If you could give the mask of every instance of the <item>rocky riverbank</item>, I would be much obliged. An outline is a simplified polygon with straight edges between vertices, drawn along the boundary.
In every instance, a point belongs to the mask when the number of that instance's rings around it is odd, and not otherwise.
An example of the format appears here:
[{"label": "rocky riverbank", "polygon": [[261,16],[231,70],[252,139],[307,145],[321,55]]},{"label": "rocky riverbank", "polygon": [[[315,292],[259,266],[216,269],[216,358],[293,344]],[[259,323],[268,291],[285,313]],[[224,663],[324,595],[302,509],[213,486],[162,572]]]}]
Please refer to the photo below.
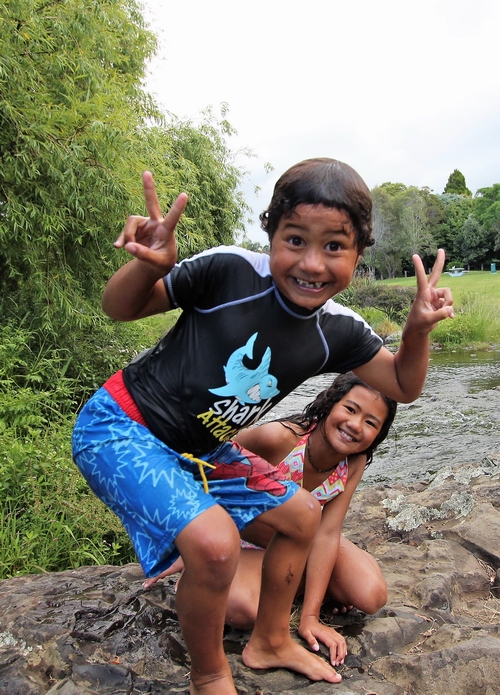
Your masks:
[{"label": "rocky riverbank", "polygon": [[[385,608],[373,617],[354,611],[344,616],[332,616],[326,606],[324,618],[347,637],[349,652],[339,685],[311,682],[301,676],[282,670],[259,672],[243,667],[240,655],[248,633],[228,630],[225,643],[240,695],[323,695],[499,695],[500,685],[500,453],[496,451],[479,463],[442,468],[431,482],[395,486],[379,485],[357,491],[344,526],[346,535],[378,558],[389,586],[389,599]],[[86,567],[73,571],[17,577],[0,583],[0,694],[5,695],[122,695],[188,693],[189,660],[176,620],[173,577],[145,592],[142,588],[143,575],[138,565],[120,567]]]}]

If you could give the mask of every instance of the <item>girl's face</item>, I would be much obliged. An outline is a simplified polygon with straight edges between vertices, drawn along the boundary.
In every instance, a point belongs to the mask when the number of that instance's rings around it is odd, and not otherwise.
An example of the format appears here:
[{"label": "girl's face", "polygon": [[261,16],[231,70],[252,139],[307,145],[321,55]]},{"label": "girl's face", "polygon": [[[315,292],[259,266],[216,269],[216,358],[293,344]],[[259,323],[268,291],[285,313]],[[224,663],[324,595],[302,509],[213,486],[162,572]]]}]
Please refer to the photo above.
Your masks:
[{"label": "girl's face", "polygon": [[367,449],[379,433],[388,415],[388,408],[381,395],[361,385],[356,385],[334,405],[329,415],[320,426],[327,441],[333,449],[344,456],[358,453]]},{"label": "girl's face", "polygon": [[299,204],[290,217],[282,218],[272,239],[270,254],[270,267],[275,284],[283,295],[293,303],[307,309],[314,310],[348,286],[358,263],[360,256],[356,245],[357,237],[349,216],[345,211],[320,205]]}]

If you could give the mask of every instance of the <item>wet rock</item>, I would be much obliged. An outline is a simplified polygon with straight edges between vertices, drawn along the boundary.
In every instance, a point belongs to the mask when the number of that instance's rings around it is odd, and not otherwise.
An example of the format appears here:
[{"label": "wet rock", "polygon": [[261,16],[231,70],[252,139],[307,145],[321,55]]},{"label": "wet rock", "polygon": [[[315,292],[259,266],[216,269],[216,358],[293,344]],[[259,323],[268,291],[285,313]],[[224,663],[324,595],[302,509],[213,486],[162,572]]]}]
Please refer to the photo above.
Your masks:
[{"label": "wet rock", "polygon": [[[321,695],[334,692],[340,695],[496,695],[500,690],[500,498],[500,462],[497,452],[479,464],[443,469],[428,483],[378,485],[356,492],[343,529],[347,536],[378,558],[389,586],[388,606],[372,617],[355,610],[342,616],[325,611],[324,619],[345,635],[349,649],[340,684],[313,683],[301,676],[285,670],[255,671],[244,666],[240,656],[249,633],[227,629],[224,642],[239,695]],[[5,695],[123,695],[189,693],[190,660],[178,624],[175,609],[175,577],[156,584],[147,593],[142,589],[143,575],[138,564],[121,567],[87,567],[60,573],[18,577],[0,582],[0,694]]]}]

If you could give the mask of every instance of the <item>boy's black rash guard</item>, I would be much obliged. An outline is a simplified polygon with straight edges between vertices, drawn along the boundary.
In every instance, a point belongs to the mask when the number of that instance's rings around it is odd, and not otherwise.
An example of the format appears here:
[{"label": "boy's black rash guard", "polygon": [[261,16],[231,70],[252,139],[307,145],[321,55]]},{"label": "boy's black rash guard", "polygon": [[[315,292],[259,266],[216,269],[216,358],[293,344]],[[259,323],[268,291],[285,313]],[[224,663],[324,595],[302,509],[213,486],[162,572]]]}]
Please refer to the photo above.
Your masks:
[{"label": "boy's black rash guard", "polygon": [[346,372],[366,363],[376,355],[382,346],[382,341],[358,314],[330,300],[312,313],[285,300],[275,286],[269,268],[269,257],[237,247],[219,247],[197,255],[176,265],[164,280],[171,305],[182,308],[183,312],[176,324],[162,339],[155,348],[127,366],[123,372],[124,381],[152,433],[174,450],[198,455],[210,451],[241,429],[257,421],[261,416],[309,377],[326,372]]}]

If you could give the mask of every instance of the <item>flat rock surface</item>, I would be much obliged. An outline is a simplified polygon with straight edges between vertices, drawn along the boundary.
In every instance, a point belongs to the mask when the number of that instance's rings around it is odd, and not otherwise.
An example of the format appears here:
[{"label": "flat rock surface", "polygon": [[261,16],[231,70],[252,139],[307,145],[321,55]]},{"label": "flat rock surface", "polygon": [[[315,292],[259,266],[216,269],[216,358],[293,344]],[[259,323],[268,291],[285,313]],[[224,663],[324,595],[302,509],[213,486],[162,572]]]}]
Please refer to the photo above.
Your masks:
[{"label": "flat rock surface", "polygon": [[[315,683],[286,670],[254,671],[243,666],[240,655],[249,633],[228,629],[224,642],[240,695],[322,695],[499,695],[500,683],[500,455],[495,452],[480,463],[442,468],[430,483],[418,483],[412,486],[374,486],[356,492],[344,526],[345,535],[378,558],[389,586],[389,599],[385,608],[372,617],[356,611],[338,617],[325,605],[324,620],[337,628],[347,639],[349,649],[340,684]],[[143,575],[137,563],[121,567],[85,567],[60,573],[21,576],[0,582],[0,695],[122,695],[189,693],[189,660],[176,617],[174,588],[176,576],[155,585],[147,592],[142,589]]]}]

